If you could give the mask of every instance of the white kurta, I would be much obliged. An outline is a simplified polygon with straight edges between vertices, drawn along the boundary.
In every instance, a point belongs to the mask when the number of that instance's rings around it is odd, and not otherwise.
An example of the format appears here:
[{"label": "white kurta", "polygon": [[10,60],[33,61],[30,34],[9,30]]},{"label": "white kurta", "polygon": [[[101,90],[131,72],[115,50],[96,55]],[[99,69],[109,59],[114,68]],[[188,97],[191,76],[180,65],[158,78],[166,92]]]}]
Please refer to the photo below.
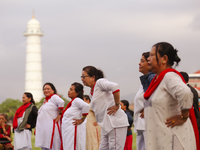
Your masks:
[{"label": "white kurta", "polygon": [[61,132],[59,132],[60,130],[60,121],[57,123],[54,122],[54,120],[58,115],[58,109],[64,107],[64,101],[57,95],[53,95],[50,99],[41,106],[38,112],[36,127],[35,146],[37,147],[41,147],[50,148],[52,144],[52,150],[59,150],[61,145]]},{"label": "white kurta", "polygon": [[140,117],[141,113],[140,113],[144,108],[144,101],[145,101],[144,97],[144,93],[143,86],[141,85],[134,99],[134,131],[136,134],[137,130],[145,130],[145,119]]},{"label": "white kurta", "polygon": [[181,146],[185,150],[196,150],[196,145],[194,133],[192,125],[189,117],[186,122],[183,124],[172,128],[167,126],[165,123],[167,119],[171,117],[176,115],[181,114],[181,110],[186,109],[191,109],[193,102],[193,96],[190,89],[187,86],[182,80],[179,75],[173,72],[169,72],[165,74],[163,79],[157,88],[147,101],[145,101],[144,105],[145,109],[144,116],[145,114],[146,137],[145,146],[146,150],[176,150],[175,146]]},{"label": "white kurta", "polygon": [[89,111],[89,104],[88,104],[81,99],[79,98],[75,98],[72,103],[70,107],[66,110],[63,116],[62,123],[62,131],[63,145],[63,149],[66,150],[75,150],[73,149],[80,150],[85,150],[86,136],[86,119],[84,122],[77,126],[73,125],[74,120],[72,119],[80,119],[82,118],[82,114],[87,114]]},{"label": "white kurta", "polygon": [[[15,130],[14,139],[14,150],[16,150],[24,148],[32,149],[31,139],[32,133],[30,130],[26,129],[22,130],[24,131],[18,132]],[[24,113],[22,117],[17,119],[18,123],[18,125],[20,125],[24,118],[25,112]]]},{"label": "white kurta", "polygon": [[130,126],[129,125],[127,117],[127,116],[124,111],[120,108],[119,108],[115,114],[116,115],[111,115],[107,114],[107,109],[115,105],[114,97],[113,96],[113,92],[114,92],[120,89],[119,88],[118,84],[111,82],[104,78],[96,80],[96,83],[94,87],[93,94],[91,97],[91,107],[95,114],[97,121],[97,122],[104,130],[106,134],[115,128],[124,127]]}]

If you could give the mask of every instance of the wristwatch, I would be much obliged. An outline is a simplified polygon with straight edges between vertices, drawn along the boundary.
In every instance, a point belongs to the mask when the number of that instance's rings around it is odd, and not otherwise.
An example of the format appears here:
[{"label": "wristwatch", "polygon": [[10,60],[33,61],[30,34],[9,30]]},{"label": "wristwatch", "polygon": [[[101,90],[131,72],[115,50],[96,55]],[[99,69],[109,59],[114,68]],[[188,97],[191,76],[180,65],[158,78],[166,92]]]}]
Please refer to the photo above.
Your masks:
[{"label": "wristwatch", "polygon": [[117,106],[121,103],[115,103],[116,107]]}]

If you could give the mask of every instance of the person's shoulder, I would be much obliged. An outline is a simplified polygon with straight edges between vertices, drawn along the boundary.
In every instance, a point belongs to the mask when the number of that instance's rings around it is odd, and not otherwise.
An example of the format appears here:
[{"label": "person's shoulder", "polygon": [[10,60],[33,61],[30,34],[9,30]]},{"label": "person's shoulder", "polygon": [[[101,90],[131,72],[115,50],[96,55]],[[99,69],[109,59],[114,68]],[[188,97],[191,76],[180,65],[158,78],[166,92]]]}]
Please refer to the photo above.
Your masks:
[{"label": "person's shoulder", "polygon": [[167,72],[164,77],[166,79],[171,79],[169,80],[177,79],[181,79],[181,78],[177,73],[173,72]]},{"label": "person's shoulder", "polygon": [[73,100],[82,100],[82,101],[84,100],[78,97],[77,97]]},{"label": "person's shoulder", "polygon": [[101,78],[96,81],[96,82],[100,82],[109,81],[105,78]]},{"label": "person's shoulder", "polygon": [[38,110],[36,106],[34,105],[32,109],[34,110]]},{"label": "person's shoulder", "polygon": [[58,98],[59,97],[60,99],[60,96],[56,94],[55,94],[50,98]]},{"label": "person's shoulder", "polygon": [[157,74],[155,74],[152,72],[150,72],[148,78],[152,78]]},{"label": "person's shoulder", "polygon": [[156,76],[154,75],[157,75],[152,72],[151,71],[148,75],[147,79],[148,77],[148,80],[152,81],[151,80]]},{"label": "person's shoulder", "polygon": [[108,81],[108,80],[104,78],[101,78],[96,81],[96,85],[101,84],[107,81]]},{"label": "person's shoulder", "polygon": [[52,99],[62,99],[63,100],[58,94],[54,94],[51,98]]}]

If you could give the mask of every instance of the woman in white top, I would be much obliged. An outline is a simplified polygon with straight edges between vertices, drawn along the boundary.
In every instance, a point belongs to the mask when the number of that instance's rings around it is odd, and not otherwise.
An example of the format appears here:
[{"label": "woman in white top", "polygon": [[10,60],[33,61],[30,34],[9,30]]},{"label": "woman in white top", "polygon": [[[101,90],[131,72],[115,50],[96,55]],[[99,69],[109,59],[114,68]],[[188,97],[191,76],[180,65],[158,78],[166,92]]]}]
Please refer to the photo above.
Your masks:
[{"label": "woman in white top", "polygon": [[83,85],[79,84],[81,83],[74,83],[72,84],[68,92],[68,97],[72,99],[71,100],[66,107],[63,115],[62,122],[62,129],[63,145],[63,149],[66,150],[85,150],[86,138],[86,123],[85,119],[88,114],[89,110],[89,104],[83,101]]},{"label": "woman in white top", "polygon": [[154,45],[151,50],[150,55],[148,59],[148,63],[150,66],[151,71],[155,73],[156,75],[144,95],[145,100],[144,107],[145,123],[146,127],[145,129],[146,133],[146,137],[145,146],[146,150],[196,150],[196,146],[194,132],[189,115],[189,111],[192,106],[193,102],[192,98],[193,96],[190,90],[187,86],[183,81],[184,80],[180,73],[174,69],[171,69],[175,61],[177,66],[180,61],[180,59],[177,54],[177,50],[173,48],[171,44],[165,42],[161,42]]},{"label": "woman in white top", "polygon": [[144,75],[140,76],[141,85],[134,99],[134,132],[137,133],[137,137],[136,142],[137,146],[137,150],[145,150],[145,128],[144,111],[144,102],[145,100],[143,94],[144,96],[144,93],[147,89],[150,84],[151,81],[155,75],[151,71],[150,73],[150,68],[148,64],[147,59],[149,56],[149,52],[146,52],[142,54],[139,65],[139,72],[140,72]]},{"label": "woman in white top", "polygon": [[120,102],[120,92],[118,84],[111,82],[104,78],[103,72],[100,70],[92,66],[87,66],[83,68],[81,77],[82,81],[85,86],[89,86],[91,89],[91,108],[94,112],[97,120],[97,123],[102,127],[101,136],[101,140],[99,150],[109,150],[113,149],[120,150],[124,149],[124,144],[125,144],[127,128],[129,125],[128,121],[127,116],[124,112],[119,106]]},{"label": "woman in white top", "polygon": [[62,111],[64,107],[64,103],[63,98],[62,100],[58,94],[57,96],[57,91],[55,87],[52,83],[45,83],[43,87],[43,91],[45,96],[46,96],[42,106],[39,108],[36,126],[35,147],[41,147],[42,149],[43,150],[60,150],[61,145],[62,147],[62,142],[60,126],[60,120],[62,113]]}]

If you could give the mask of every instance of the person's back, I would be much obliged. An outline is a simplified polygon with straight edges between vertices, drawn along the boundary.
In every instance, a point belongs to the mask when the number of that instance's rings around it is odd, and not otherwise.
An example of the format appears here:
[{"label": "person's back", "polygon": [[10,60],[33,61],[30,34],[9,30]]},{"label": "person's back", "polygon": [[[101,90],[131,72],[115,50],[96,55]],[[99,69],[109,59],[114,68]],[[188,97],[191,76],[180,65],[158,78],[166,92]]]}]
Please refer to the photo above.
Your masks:
[{"label": "person's back", "polygon": [[192,92],[194,97],[193,98],[193,106],[195,114],[196,119],[199,132],[199,138],[200,136],[200,116],[198,102],[198,94],[196,90],[195,91],[195,87],[194,89],[191,85],[187,84],[189,88],[190,88]]},{"label": "person's back", "polygon": [[199,138],[200,136],[200,115],[199,111],[198,98],[198,93],[196,89],[190,85],[188,84],[189,78],[188,74],[185,72],[180,72],[184,79],[187,84],[187,85],[190,89],[193,94],[193,106],[194,110],[197,123],[199,134]]}]

